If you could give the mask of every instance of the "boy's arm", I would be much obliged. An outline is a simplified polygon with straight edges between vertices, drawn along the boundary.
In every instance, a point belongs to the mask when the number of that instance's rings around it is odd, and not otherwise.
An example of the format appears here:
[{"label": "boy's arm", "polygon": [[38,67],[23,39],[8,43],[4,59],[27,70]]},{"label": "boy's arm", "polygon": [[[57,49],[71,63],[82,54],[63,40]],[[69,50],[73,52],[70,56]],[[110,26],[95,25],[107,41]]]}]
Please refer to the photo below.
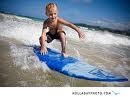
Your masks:
[{"label": "boy's arm", "polygon": [[41,37],[40,43],[41,41],[40,45],[41,43],[41,54],[46,54],[47,52],[46,43],[47,39],[46,34],[48,31],[49,30],[44,21],[42,32]]},{"label": "boy's arm", "polygon": [[58,19],[60,23],[65,25],[73,29],[78,32],[79,38],[85,38],[85,36],[84,32],[81,32],[78,27],[77,27],[73,24],[63,19],[60,18]]}]

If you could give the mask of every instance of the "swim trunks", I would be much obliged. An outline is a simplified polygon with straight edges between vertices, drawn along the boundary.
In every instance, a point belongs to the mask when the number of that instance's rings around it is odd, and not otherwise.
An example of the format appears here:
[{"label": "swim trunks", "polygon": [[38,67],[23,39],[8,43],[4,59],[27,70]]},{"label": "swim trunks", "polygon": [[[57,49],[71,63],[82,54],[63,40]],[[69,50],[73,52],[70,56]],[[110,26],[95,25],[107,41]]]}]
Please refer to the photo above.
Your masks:
[{"label": "swim trunks", "polygon": [[55,39],[60,39],[60,37],[59,33],[64,33],[65,35],[67,34],[63,31],[59,31],[61,32],[58,32],[54,34],[53,34],[49,32],[47,32],[46,36],[47,34],[47,43],[49,43],[53,41]]}]

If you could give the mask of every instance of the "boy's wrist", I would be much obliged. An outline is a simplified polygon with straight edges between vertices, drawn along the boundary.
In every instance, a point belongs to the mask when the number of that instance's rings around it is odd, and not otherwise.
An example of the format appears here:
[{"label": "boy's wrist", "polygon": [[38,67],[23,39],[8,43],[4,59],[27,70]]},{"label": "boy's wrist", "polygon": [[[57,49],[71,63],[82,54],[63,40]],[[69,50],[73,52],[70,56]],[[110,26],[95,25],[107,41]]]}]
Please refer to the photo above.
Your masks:
[{"label": "boy's wrist", "polygon": [[41,46],[41,49],[46,49],[46,46]]}]

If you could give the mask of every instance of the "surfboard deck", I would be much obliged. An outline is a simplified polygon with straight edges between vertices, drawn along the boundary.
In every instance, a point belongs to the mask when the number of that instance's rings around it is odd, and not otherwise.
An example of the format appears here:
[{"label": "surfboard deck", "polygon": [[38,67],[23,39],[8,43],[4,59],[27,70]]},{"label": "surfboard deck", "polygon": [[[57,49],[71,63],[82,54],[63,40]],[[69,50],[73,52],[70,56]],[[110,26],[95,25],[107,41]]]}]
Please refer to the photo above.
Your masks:
[{"label": "surfboard deck", "polygon": [[43,62],[47,64],[50,69],[54,70],[69,76],[72,77],[83,79],[95,81],[101,81],[114,82],[112,81],[119,82],[127,81],[129,80],[125,77],[121,75],[115,75],[111,73],[107,72],[106,71],[96,67],[88,64],[77,59],[69,56],[70,57],[65,57],[61,55],[62,54],[58,52],[49,48],[46,49],[48,49],[48,53],[45,55],[41,55],[40,50],[40,48],[38,47],[34,47],[34,52],[41,62]]}]

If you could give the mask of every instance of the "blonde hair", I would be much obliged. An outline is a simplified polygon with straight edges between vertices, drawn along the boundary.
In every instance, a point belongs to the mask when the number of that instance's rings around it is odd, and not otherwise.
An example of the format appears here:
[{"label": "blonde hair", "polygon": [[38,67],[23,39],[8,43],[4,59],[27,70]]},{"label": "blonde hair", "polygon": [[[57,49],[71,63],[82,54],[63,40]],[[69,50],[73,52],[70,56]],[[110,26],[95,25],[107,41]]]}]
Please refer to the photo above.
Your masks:
[{"label": "blonde hair", "polygon": [[56,4],[54,3],[49,3],[48,5],[47,3],[46,10],[46,14],[48,10],[49,11],[50,11],[54,8],[58,9]]}]

